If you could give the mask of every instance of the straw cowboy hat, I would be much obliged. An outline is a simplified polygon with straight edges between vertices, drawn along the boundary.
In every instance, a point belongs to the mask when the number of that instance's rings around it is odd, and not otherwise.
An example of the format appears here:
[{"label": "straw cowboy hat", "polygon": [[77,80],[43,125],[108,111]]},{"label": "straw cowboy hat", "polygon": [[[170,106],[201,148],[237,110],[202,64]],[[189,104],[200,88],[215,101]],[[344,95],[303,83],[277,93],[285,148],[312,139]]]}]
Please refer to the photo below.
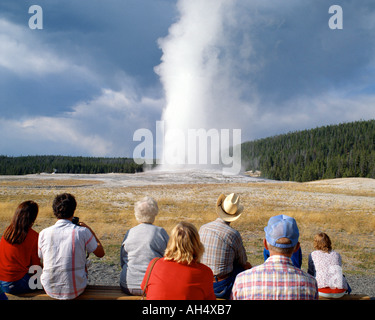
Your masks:
[{"label": "straw cowboy hat", "polygon": [[219,217],[225,221],[230,222],[232,222],[239,218],[244,208],[240,203],[240,199],[239,195],[233,193],[227,196],[223,194],[220,195],[217,201],[216,206],[216,211]]}]

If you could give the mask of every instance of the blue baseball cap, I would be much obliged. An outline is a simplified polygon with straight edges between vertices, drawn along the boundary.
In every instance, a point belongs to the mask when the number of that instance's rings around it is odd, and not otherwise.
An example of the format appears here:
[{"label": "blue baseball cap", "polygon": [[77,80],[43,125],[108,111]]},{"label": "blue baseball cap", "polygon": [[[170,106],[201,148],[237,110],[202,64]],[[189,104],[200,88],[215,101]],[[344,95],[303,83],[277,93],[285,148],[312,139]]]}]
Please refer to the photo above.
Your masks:
[{"label": "blue baseball cap", "polygon": [[[289,248],[293,247],[298,243],[299,235],[299,231],[295,219],[291,217],[284,215],[279,215],[270,218],[267,225],[264,229],[266,235],[266,239],[269,244],[275,247],[284,248]],[[281,238],[287,238],[292,242],[289,244],[280,244],[275,242]]]}]

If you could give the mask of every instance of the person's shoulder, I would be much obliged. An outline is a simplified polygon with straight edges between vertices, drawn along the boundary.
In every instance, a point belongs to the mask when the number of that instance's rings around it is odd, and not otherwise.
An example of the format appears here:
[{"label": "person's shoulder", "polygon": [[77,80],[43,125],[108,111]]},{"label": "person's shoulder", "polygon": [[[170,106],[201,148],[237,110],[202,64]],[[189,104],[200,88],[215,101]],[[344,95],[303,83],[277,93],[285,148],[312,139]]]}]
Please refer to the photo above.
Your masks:
[{"label": "person's shoulder", "polygon": [[152,224],[152,227],[156,230],[161,233],[163,233],[167,234],[167,232],[163,227],[155,225]]},{"label": "person's shoulder", "polygon": [[206,272],[212,273],[212,269],[206,265],[200,262],[196,262],[197,267],[198,267],[203,270],[208,271]]},{"label": "person's shoulder", "polygon": [[157,227],[159,228],[158,230],[162,237],[168,241],[169,240],[169,236],[167,231],[163,228],[161,227]]},{"label": "person's shoulder", "polygon": [[150,224],[145,230],[144,228],[144,232],[149,232],[155,238],[160,238],[160,237],[167,241],[169,240],[169,236],[167,232],[163,227],[152,224]]},{"label": "person's shoulder", "polygon": [[296,272],[301,276],[306,278],[308,281],[312,282],[316,282],[316,278],[312,275],[305,271],[297,267],[295,267]]},{"label": "person's shoulder", "polygon": [[334,255],[340,255],[340,253],[334,250],[331,250],[330,253]]},{"label": "person's shoulder", "polygon": [[73,225],[74,230],[78,232],[78,233],[92,235],[92,233],[89,228],[83,227],[85,226]]},{"label": "person's shoulder", "polygon": [[146,224],[141,223],[131,228],[126,232],[129,233],[133,233],[139,231],[137,230],[141,230],[147,228]]},{"label": "person's shoulder", "polygon": [[39,232],[39,237],[44,235],[44,234],[49,232],[53,232],[54,228],[55,230],[55,225],[52,225],[43,229]]},{"label": "person's shoulder", "polygon": [[157,262],[159,265],[164,264],[167,262],[169,262],[169,261],[164,259],[164,257],[155,257],[149,262],[149,266],[153,265],[152,264],[156,265]]},{"label": "person's shoulder", "polygon": [[144,230],[144,229],[148,230],[153,229],[158,229],[162,227],[159,227],[153,224],[149,223],[139,223],[139,224],[135,226],[128,230],[131,231]]},{"label": "person's shoulder", "polygon": [[341,259],[341,254],[338,252],[334,250],[331,250],[330,253],[331,256],[335,258],[333,259]]},{"label": "person's shoulder", "polygon": [[210,229],[223,230],[236,230],[231,227],[231,226],[221,219],[219,218],[205,224],[200,227],[200,230]]},{"label": "person's shoulder", "polygon": [[308,281],[309,282],[313,285],[317,285],[317,281],[315,277],[313,275],[309,274],[308,273],[304,271],[304,275]]},{"label": "person's shoulder", "polygon": [[256,277],[257,272],[259,274],[264,268],[263,269],[263,264],[252,267],[253,268],[249,269],[245,270],[236,275],[236,282],[247,282],[251,279],[255,277]]},{"label": "person's shoulder", "polygon": [[240,232],[232,226],[224,222],[223,222],[220,227],[221,230],[232,237],[234,239],[240,239],[242,238]]},{"label": "person's shoulder", "polygon": [[52,225],[52,226],[47,227],[41,230],[38,235],[38,243],[43,244],[50,236],[51,235],[56,233],[55,226],[56,225]]},{"label": "person's shoulder", "polygon": [[211,280],[213,280],[213,272],[211,268],[204,264],[199,262],[195,262],[193,266],[193,268],[197,269],[202,275],[205,279],[206,277],[209,278]]},{"label": "person's shoulder", "polygon": [[153,233],[151,234],[159,233],[163,233],[167,234],[166,230],[162,227],[153,224],[141,223],[136,226],[130,229],[129,229],[128,233],[136,234],[139,233],[148,233],[146,234]]},{"label": "person's shoulder", "polygon": [[38,241],[39,235],[40,234],[36,231],[30,228],[28,232],[28,233],[27,237],[32,241]]},{"label": "person's shoulder", "polygon": [[30,236],[33,237],[38,237],[39,233],[33,229],[31,228],[30,227],[29,232]]},{"label": "person's shoulder", "polygon": [[93,234],[90,230],[90,229],[83,226],[76,225],[72,224],[73,225],[68,227],[70,227],[72,232],[74,232],[75,236],[76,236],[77,240],[81,241],[86,242],[90,241],[95,238]]},{"label": "person's shoulder", "polygon": [[199,230],[203,230],[210,227],[210,226],[214,225],[215,221],[211,221],[202,225],[201,226]]},{"label": "person's shoulder", "polygon": [[312,257],[317,257],[322,255],[323,253],[323,251],[319,250],[315,250],[311,252],[310,255]]}]

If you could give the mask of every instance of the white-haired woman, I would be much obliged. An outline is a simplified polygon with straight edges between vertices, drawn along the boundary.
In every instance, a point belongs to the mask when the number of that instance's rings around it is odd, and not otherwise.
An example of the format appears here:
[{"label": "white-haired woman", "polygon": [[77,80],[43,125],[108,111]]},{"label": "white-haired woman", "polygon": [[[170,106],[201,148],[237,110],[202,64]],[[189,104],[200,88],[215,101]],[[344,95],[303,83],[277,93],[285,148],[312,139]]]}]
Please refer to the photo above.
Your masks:
[{"label": "white-haired woman", "polygon": [[126,294],[135,295],[142,295],[143,292],[140,286],[149,263],[154,257],[163,257],[169,238],[167,232],[163,228],[153,225],[155,218],[158,213],[158,206],[156,201],[150,197],[146,197],[136,203],[134,210],[135,217],[139,224],[131,229],[126,233],[121,246],[120,258],[122,271],[120,277],[120,287]]}]

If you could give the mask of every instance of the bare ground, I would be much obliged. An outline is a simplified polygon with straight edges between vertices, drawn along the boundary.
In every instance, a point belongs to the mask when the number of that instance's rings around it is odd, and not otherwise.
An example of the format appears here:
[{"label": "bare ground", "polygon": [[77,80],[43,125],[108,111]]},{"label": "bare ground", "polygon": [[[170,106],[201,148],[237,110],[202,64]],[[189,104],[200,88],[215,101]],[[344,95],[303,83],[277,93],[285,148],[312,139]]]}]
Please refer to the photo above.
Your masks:
[{"label": "bare ground", "polygon": [[[160,210],[155,224],[162,225],[182,219],[189,219],[198,226],[215,217],[214,205],[219,194],[239,193],[246,212],[233,226],[240,231],[250,260],[254,266],[263,262],[261,242],[264,236],[263,228],[269,217],[276,214],[288,214],[296,217],[300,230],[301,236],[300,240],[304,258],[303,268],[307,269],[307,255],[313,250],[312,243],[313,235],[319,231],[327,232],[342,255],[344,271],[355,293],[364,293],[375,297],[375,225],[374,221],[375,207],[375,179],[352,178],[316,181],[307,183],[279,182],[242,176],[226,177],[217,172],[205,171],[164,172],[157,171],[131,175],[123,174],[81,175],[48,174],[19,176],[0,176],[0,204],[11,201],[15,204],[21,199],[36,198],[39,203],[50,204],[55,194],[67,191],[78,195],[79,205],[96,206],[99,202],[109,217],[113,212],[118,213],[124,211],[131,215],[135,201],[146,195],[154,197],[160,204]],[[110,258],[101,262],[94,261],[90,283],[117,283],[118,259],[118,249],[124,233],[133,222],[124,215],[127,221],[117,235],[105,229],[99,233],[108,245]],[[2,231],[10,219],[1,218],[0,224]]]}]

